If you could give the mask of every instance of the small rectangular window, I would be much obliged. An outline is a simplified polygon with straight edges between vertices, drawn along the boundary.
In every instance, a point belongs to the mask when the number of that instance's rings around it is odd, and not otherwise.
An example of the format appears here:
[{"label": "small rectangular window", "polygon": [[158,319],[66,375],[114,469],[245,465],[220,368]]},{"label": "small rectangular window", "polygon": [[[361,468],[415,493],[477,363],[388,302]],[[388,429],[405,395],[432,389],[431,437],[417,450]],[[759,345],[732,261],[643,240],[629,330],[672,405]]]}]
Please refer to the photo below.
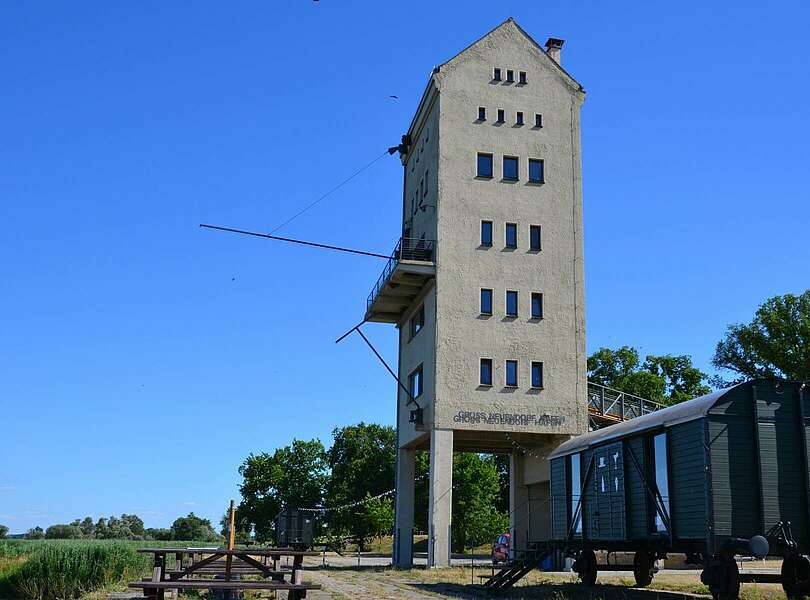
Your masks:
[{"label": "small rectangular window", "polygon": [[424,310],[424,305],[421,305],[410,321],[410,337],[411,339],[419,333],[424,326],[425,313]]},{"label": "small rectangular window", "polygon": [[478,153],[477,158],[477,176],[479,177],[492,178],[493,174],[493,155],[485,153]]},{"label": "small rectangular window", "polygon": [[538,389],[543,388],[543,362],[531,362],[531,383],[532,387]]},{"label": "small rectangular window", "polygon": [[506,223],[505,228],[505,246],[508,248],[517,248],[517,225],[514,223]]},{"label": "small rectangular window", "polygon": [[516,114],[516,124],[519,125],[523,125],[524,123],[524,113],[520,111],[519,110]]},{"label": "small rectangular window", "polygon": [[542,114],[537,113],[539,114],[535,114],[535,127],[538,128],[542,128],[543,126],[543,121]]},{"label": "small rectangular window", "polygon": [[505,121],[505,113],[504,109],[498,109],[497,112],[497,123],[504,123]]},{"label": "small rectangular window", "polygon": [[492,386],[492,359],[482,358],[480,361],[480,385],[485,386]]},{"label": "small rectangular window", "polygon": [[498,81],[502,80],[501,79],[501,69],[499,68],[494,68],[493,73],[493,80]]},{"label": "small rectangular window", "polygon": [[540,251],[542,246],[541,239],[541,226],[537,225],[530,225],[530,249],[533,251]]},{"label": "small rectangular window", "polygon": [[[670,514],[670,505],[668,491],[668,464],[667,441],[666,432],[657,435],[653,438],[655,477],[655,482],[664,505],[664,510],[667,515]],[[667,527],[657,510],[655,520],[655,530],[661,532],[667,531]]]},{"label": "small rectangular window", "polygon": [[531,295],[531,314],[532,318],[539,319],[543,318],[543,297],[542,293],[533,292]]},{"label": "small rectangular window", "polygon": [[481,121],[485,121],[486,119],[486,108],[484,107],[479,107],[478,110],[478,120]]},{"label": "small rectangular window", "polygon": [[513,317],[518,317],[518,292],[510,290],[506,292],[506,316]]},{"label": "small rectangular window", "polygon": [[423,389],[423,368],[421,364],[418,368],[411,372],[408,378],[408,388],[411,396],[414,398],[421,396]]},{"label": "small rectangular window", "polygon": [[527,73],[523,71],[519,71],[519,81],[522,85],[527,83]]},{"label": "small rectangular window", "polygon": [[424,177],[424,182],[423,197],[427,195],[428,191],[429,183],[429,170],[426,169]]},{"label": "small rectangular window", "polygon": [[519,161],[517,157],[504,156],[503,161],[503,179],[516,181],[518,179],[519,165]]},{"label": "small rectangular window", "polygon": [[493,290],[491,289],[482,288],[480,291],[480,310],[481,314],[490,315],[493,313],[492,299],[493,297]]},{"label": "small rectangular window", "polygon": [[492,245],[493,221],[481,221],[481,246],[491,247]]},{"label": "small rectangular window", "polygon": [[540,159],[529,159],[529,181],[533,183],[544,183],[544,161]]},{"label": "small rectangular window", "polygon": [[506,360],[506,374],[505,383],[507,387],[518,387],[518,364],[516,360]]},{"label": "small rectangular window", "polygon": [[512,83],[510,82],[514,82],[514,71],[512,70],[507,70],[506,75],[506,81]]}]

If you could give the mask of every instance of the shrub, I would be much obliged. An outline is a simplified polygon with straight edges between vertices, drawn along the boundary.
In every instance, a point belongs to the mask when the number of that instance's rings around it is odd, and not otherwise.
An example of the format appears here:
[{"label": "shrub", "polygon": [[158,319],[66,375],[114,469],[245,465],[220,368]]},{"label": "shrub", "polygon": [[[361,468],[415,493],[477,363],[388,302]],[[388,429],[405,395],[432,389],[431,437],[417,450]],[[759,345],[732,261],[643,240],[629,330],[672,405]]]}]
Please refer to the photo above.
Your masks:
[{"label": "shrub", "polygon": [[28,558],[10,578],[9,582],[25,599],[48,600],[78,598],[83,594],[138,577],[148,567],[148,557],[137,553],[133,545],[113,542],[102,543],[58,542],[38,544],[32,551]]}]

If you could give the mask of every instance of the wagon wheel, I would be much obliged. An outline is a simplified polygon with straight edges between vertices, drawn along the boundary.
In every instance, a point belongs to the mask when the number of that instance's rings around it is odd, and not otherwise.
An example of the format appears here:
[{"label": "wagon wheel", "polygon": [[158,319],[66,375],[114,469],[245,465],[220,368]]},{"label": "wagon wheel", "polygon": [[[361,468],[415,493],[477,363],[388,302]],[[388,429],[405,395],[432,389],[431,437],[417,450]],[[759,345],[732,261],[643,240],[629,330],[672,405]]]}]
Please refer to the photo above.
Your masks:
[{"label": "wagon wheel", "polygon": [[797,554],[793,554],[785,558],[782,564],[781,571],[783,589],[789,600],[802,600],[807,594],[810,587],[810,559],[806,556]]},{"label": "wagon wheel", "polygon": [[597,576],[597,563],[596,556],[593,550],[588,549],[581,551],[577,560],[573,566],[573,570],[577,572],[583,585],[592,586],[595,584]]},{"label": "wagon wheel", "polygon": [[739,596],[740,586],[740,578],[737,564],[733,557],[721,554],[716,554],[711,559],[704,570],[701,574],[701,580],[709,589],[714,600],[737,600]]},{"label": "wagon wheel", "polygon": [[636,585],[640,587],[646,587],[652,582],[654,573],[655,561],[655,557],[647,551],[637,551],[634,556],[634,573]]}]

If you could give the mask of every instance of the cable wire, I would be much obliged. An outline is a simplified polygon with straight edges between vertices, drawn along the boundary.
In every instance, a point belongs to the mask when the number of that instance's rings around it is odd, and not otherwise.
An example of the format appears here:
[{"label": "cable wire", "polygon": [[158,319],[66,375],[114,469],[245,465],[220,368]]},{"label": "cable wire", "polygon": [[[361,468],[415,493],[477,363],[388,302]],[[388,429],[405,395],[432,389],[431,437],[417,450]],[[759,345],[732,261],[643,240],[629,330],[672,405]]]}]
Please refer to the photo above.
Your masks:
[{"label": "cable wire", "polygon": [[270,234],[273,234],[306,212],[334,192],[353,179],[358,175],[370,167],[385,156],[389,154],[388,150],[387,150],[367,164],[356,171],[351,175],[295,214],[270,231]]}]

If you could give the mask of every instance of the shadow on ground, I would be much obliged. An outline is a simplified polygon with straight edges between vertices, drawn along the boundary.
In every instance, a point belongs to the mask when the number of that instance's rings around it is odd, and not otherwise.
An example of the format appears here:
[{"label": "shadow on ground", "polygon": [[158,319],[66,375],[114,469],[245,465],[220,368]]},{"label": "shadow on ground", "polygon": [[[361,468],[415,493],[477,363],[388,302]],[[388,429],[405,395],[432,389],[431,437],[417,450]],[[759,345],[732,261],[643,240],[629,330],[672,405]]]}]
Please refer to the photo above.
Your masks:
[{"label": "shadow on ground", "polygon": [[441,595],[448,598],[470,599],[487,598],[505,598],[514,600],[524,598],[541,598],[575,600],[701,600],[710,596],[701,595],[677,591],[663,591],[648,589],[629,588],[625,586],[603,585],[588,587],[572,584],[538,585],[519,586],[498,594],[490,593],[482,587],[467,585],[440,583],[409,583],[415,589]]}]

